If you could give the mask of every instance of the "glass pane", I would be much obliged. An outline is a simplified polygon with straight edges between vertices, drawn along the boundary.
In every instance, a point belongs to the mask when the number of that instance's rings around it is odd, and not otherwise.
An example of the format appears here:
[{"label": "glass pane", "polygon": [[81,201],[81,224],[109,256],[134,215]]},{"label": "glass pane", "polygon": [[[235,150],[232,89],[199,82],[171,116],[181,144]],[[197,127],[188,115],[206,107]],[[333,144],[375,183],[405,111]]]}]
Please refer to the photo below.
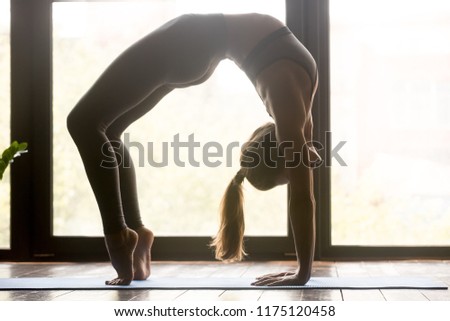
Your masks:
[{"label": "glass pane", "polygon": [[[1,152],[10,145],[10,140],[10,0],[1,0],[0,3],[0,109],[2,112],[0,119],[0,148]],[[0,181],[0,249],[10,249],[10,173],[8,168],[4,174],[2,181]]]},{"label": "glass pane", "polygon": [[334,146],[340,141],[348,141],[339,152],[347,166],[343,166],[335,160],[332,170],[332,245],[450,246],[450,131],[450,41],[450,3],[445,0],[418,1],[404,0],[361,1],[355,0],[331,0],[330,4],[331,30],[331,115]]},{"label": "glass pane", "polygon": [[[173,236],[180,235],[210,236],[216,233],[218,226],[220,200],[228,183],[239,167],[239,148],[232,148],[236,142],[242,144],[258,126],[270,120],[252,85],[245,75],[230,61],[223,61],[209,80],[202,85],[174,91],[167,96],[147,115],[132,125],[123,136],[131,145],[130,150],[136,167],[141,209],[144,223],[152,228],[157,235]],[[98,209],[83,169],[79,155],[65,127],[67,114],[110,62],[129,45],[170,19],[183,13],[194,12],[219,12],[232,13],[255,11],[271,14],[284,21],[284,7],[280,1],[176,1],[162,0],[158,1],[119,3],[53,3],[54,131],[53,135],[54,153],[54,235],[100,235],[102,231]],[[245,185],[247,235],[287,235],[287,219],[286,188],[281,187],[268,192],[255,192],[251,186]],[[170,144],[178,134],[179,141],[186,142],[191,134],[200,147],[194,150],[194,160],[200,162],[200,167],[191,166],[186,154],[180,153],[180,159],[186,163],[185,167],[176,166]],[[204,149],[210,142],[219,142],[223,149],[222,157],[207,159],[211,162],[220,161],[220,167],[210,167],[201,159],[205,157]],[[149,161],[161,161],[164,142],[169,144],[169,161],[166,167],[156,168],[149,165]],[[156,153],[152,159],[147,156],[149,151]],[[227,156],[227,147],[233,154]]]}]

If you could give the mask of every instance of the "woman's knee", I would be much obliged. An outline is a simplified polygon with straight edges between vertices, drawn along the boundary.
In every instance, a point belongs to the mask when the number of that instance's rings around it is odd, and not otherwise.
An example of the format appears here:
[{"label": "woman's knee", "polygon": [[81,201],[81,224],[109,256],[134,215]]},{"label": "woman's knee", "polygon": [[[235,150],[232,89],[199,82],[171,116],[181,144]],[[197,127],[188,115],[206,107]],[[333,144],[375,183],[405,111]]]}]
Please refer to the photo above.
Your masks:
[{"label": "woman's knee", "polygon": [[66,121],[66,125],[69,132],[74,139],[76,135],[77,131],[78,133],[80,123],[77,113],[74,108],[69,114],[67,117]]},{"label": "woman's knee", "polygon": [[79,111],[75,107],[69,114],[67,117],[66,124],[67,122],[67,128],[70,134],[75,141],[77,141],[84,128],[84,125],[82,121],[82,118]]},{"label": "woman's knee", "polygon": [[88,113],[87,114],[80,109],[82,108],[75,107],[69,114],[66,120],[67,128],[70,134],[75,142],[83,141],[86,137],[93,137],[93,135],[101,134],[105,131],[102,129],[101,122],[96,120],[93,116]]},{"label": "woman's knee", "polygon": [[125,128],[117,121],[113,123],[106,129],[105,133],[109,140],[112,141],[120,141],[121,139],[121,137],[125,129]]}]

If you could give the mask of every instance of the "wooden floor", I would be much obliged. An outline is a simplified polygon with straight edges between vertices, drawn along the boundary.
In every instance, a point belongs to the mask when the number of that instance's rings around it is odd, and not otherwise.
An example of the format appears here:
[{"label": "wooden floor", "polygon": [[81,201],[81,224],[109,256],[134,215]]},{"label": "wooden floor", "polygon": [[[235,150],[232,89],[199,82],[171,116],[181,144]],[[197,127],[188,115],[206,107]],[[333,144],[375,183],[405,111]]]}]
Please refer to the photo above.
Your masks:
[{"label": "wooden floor", "polygon": [[[192,300],[227,301],[231,300],[264,301],[272,300],[341,301],[351,301],[360,300],[373,301],[377,300],[386,301],[450,301],[450,290],[289,290],[256,290],[112,290],[97,290],[25,291],[0,291],[0,301],[27,301],[36,300],[40,301],[63,300],[77,301],[88,300],[153,301],[160,300],[171,301]],[[431,277],[444,282],[450,286],[450,261],[384,261],[380,262],[315,262],[313,268],[313,276],[332,276],[336,277],[353,276],[421,276]],[[168,277],[189,277],[194,275],[198,277],[254,277],[267,273],[284,271],[295,268],[295,262],[276,261],[272,262],[248,262],[228,264],[213,262],[155,262],[153,266],[153,275]],[[102,277],[109,278],[114,276],[114,272],[108,263],[0,263],[0,278],[27,277]]]}]

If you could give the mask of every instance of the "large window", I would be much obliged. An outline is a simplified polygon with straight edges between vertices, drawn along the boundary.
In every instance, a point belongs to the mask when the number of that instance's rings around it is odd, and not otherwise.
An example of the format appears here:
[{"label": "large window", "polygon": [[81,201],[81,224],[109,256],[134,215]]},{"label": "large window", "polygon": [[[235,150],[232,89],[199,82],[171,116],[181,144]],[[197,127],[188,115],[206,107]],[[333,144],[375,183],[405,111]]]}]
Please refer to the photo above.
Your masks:
[{"label": "large window", "polygon": [[[9,146],[10,140],[10,0],[1,0],[0,3],[0,108],[1,112],[0,121],[0,151]],[[10,172],[9,168],[5,173],[1,182],[0,180],[0,249],[6,249],[10,247],[10,188]]]},{"label": "large window", "polygon": [[[211,236],[217,231],[219,204],[226,186],[239,167],[239,147],[257,127],[271,120],[250,81],[231,61],[222,61],[214,74],[205,84],[172,92],[166,97],[148,114],[131,126],[122,138],[129,143],[137,173],[140,204],[144,222],[159,236]],[[60,236],[82,236],[101,235],[102,231],[99,212],[75,146],[67,132],[65,119],[71,109],[113,59],[132,43],[170,19],[184,13],[220,12],[231,13],[259,11],[273,15],[284,21],[285,11],[283,2],[275,0],[267,1],[189,1],[162,0],[141,2],[59,2],[53,4],[53,211],[54,234]],[[245,184],[246,212],[246,235],[288,236],[286,187],[280,187],[268,192],[256,192],[249,184]],[[187,142],[190,137],[200,146],[194,150],[194,155],[186,155],[187,150],[182,150],[179,159],[185,163],[184,168],[174,163],[174,152],[170,146],[176,140]],[[206,158],[205,145],[213,154],[218,146],[223,150],[219,157]],[[159,167],[151,166],[151,162],[161,163],[165,158],[164,147],[167,143],[168,166]]]},{"label": "large window", "polygon": [[450,3],[445,0],[418,1],[404,0],[361,1],[353,0],[330,0],[331,114],[331,128],[335,145],[340,141],[347,141],[339,153],[347,166],[334,161],[332,169],[332,245],[397,246],[450,246],[450,141],[450,41]]},{"label": "large window", "polygon": [[[0,147],[10,144],[10,134],[30,143],[30,153],[13,168],[12,194],[9,185],[9,168],[0,186],[0,257],[29,260],[30,256],[70,259],[106,259],[99,212],[77,151],[66,129],[66,118],[71,109],[113,59],[132,43],[170,19],[187,12],[256,12],[267,13],[287,22],[292,31],[302,40],[318,61],[320,82],[314,108],[315,138],[329,149],[321,151],[326,160],[334,160],[331,167],[324,166],[315,170],[317,209],[317,253],[320,258],[367,257],[447,257],[450,249],[450,153],[447,147],[450,134],[449,92],[450,32],[450,5],[444,0],[417,1],[395,0],[372,1],[342,0],[246,0],[210,1],[204,0],[92,1],[12,1],[0,0],[0,96],[1,118]],[[206,245],[217,229],[219,204],[226,186],[238,167],[239,148],[257,126],[271,120],[249,80],[231,61],[223,61],[209,80],[202,85],[174,91],[149,113],[130,127],[123,138],[129,145],[137,169],[139,193],[143,219],[158,235],[153,254],[155,259],[210,258],[212,251]],[[286,187],[260,192],[245,184],[247,248],[252,258],[281,258],[294,251],[288,228]],[[179,158],[186,166],[177,166],[171,143],[177,139],[183,143],[191,139],[200,145],[191,154],[182,148]],[[160,162],[167,158],[167,166],[159,167],[148,164]],[[220,156],[205,155],[216,151],[217,146],[222,149]]]}]

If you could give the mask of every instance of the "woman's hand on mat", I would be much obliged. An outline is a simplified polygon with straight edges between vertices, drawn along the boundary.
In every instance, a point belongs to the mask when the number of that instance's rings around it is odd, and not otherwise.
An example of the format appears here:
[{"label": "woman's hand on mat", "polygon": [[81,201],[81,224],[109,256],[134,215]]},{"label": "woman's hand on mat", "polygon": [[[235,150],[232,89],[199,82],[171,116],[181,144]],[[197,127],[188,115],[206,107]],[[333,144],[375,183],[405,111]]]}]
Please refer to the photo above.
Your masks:
[{"label": "woman's hand on mat", "polygon": [[263,275],[256,278],[258,280],[260,280],[270,278],[276,278],[290,276],[295,275],[296,273],[295,271],[291,271],[289,272],[272,273],[264,275]]},{"label": "woman's hand on mat", "polygon": [[309,279],[304,279],[299,276],[298,272],[282,272],[280,273],[276,273],[264,275],[255,279],[257,280],[250,285],[261,286],[279,286],[298,285],[302,285],[306,284]]}]

